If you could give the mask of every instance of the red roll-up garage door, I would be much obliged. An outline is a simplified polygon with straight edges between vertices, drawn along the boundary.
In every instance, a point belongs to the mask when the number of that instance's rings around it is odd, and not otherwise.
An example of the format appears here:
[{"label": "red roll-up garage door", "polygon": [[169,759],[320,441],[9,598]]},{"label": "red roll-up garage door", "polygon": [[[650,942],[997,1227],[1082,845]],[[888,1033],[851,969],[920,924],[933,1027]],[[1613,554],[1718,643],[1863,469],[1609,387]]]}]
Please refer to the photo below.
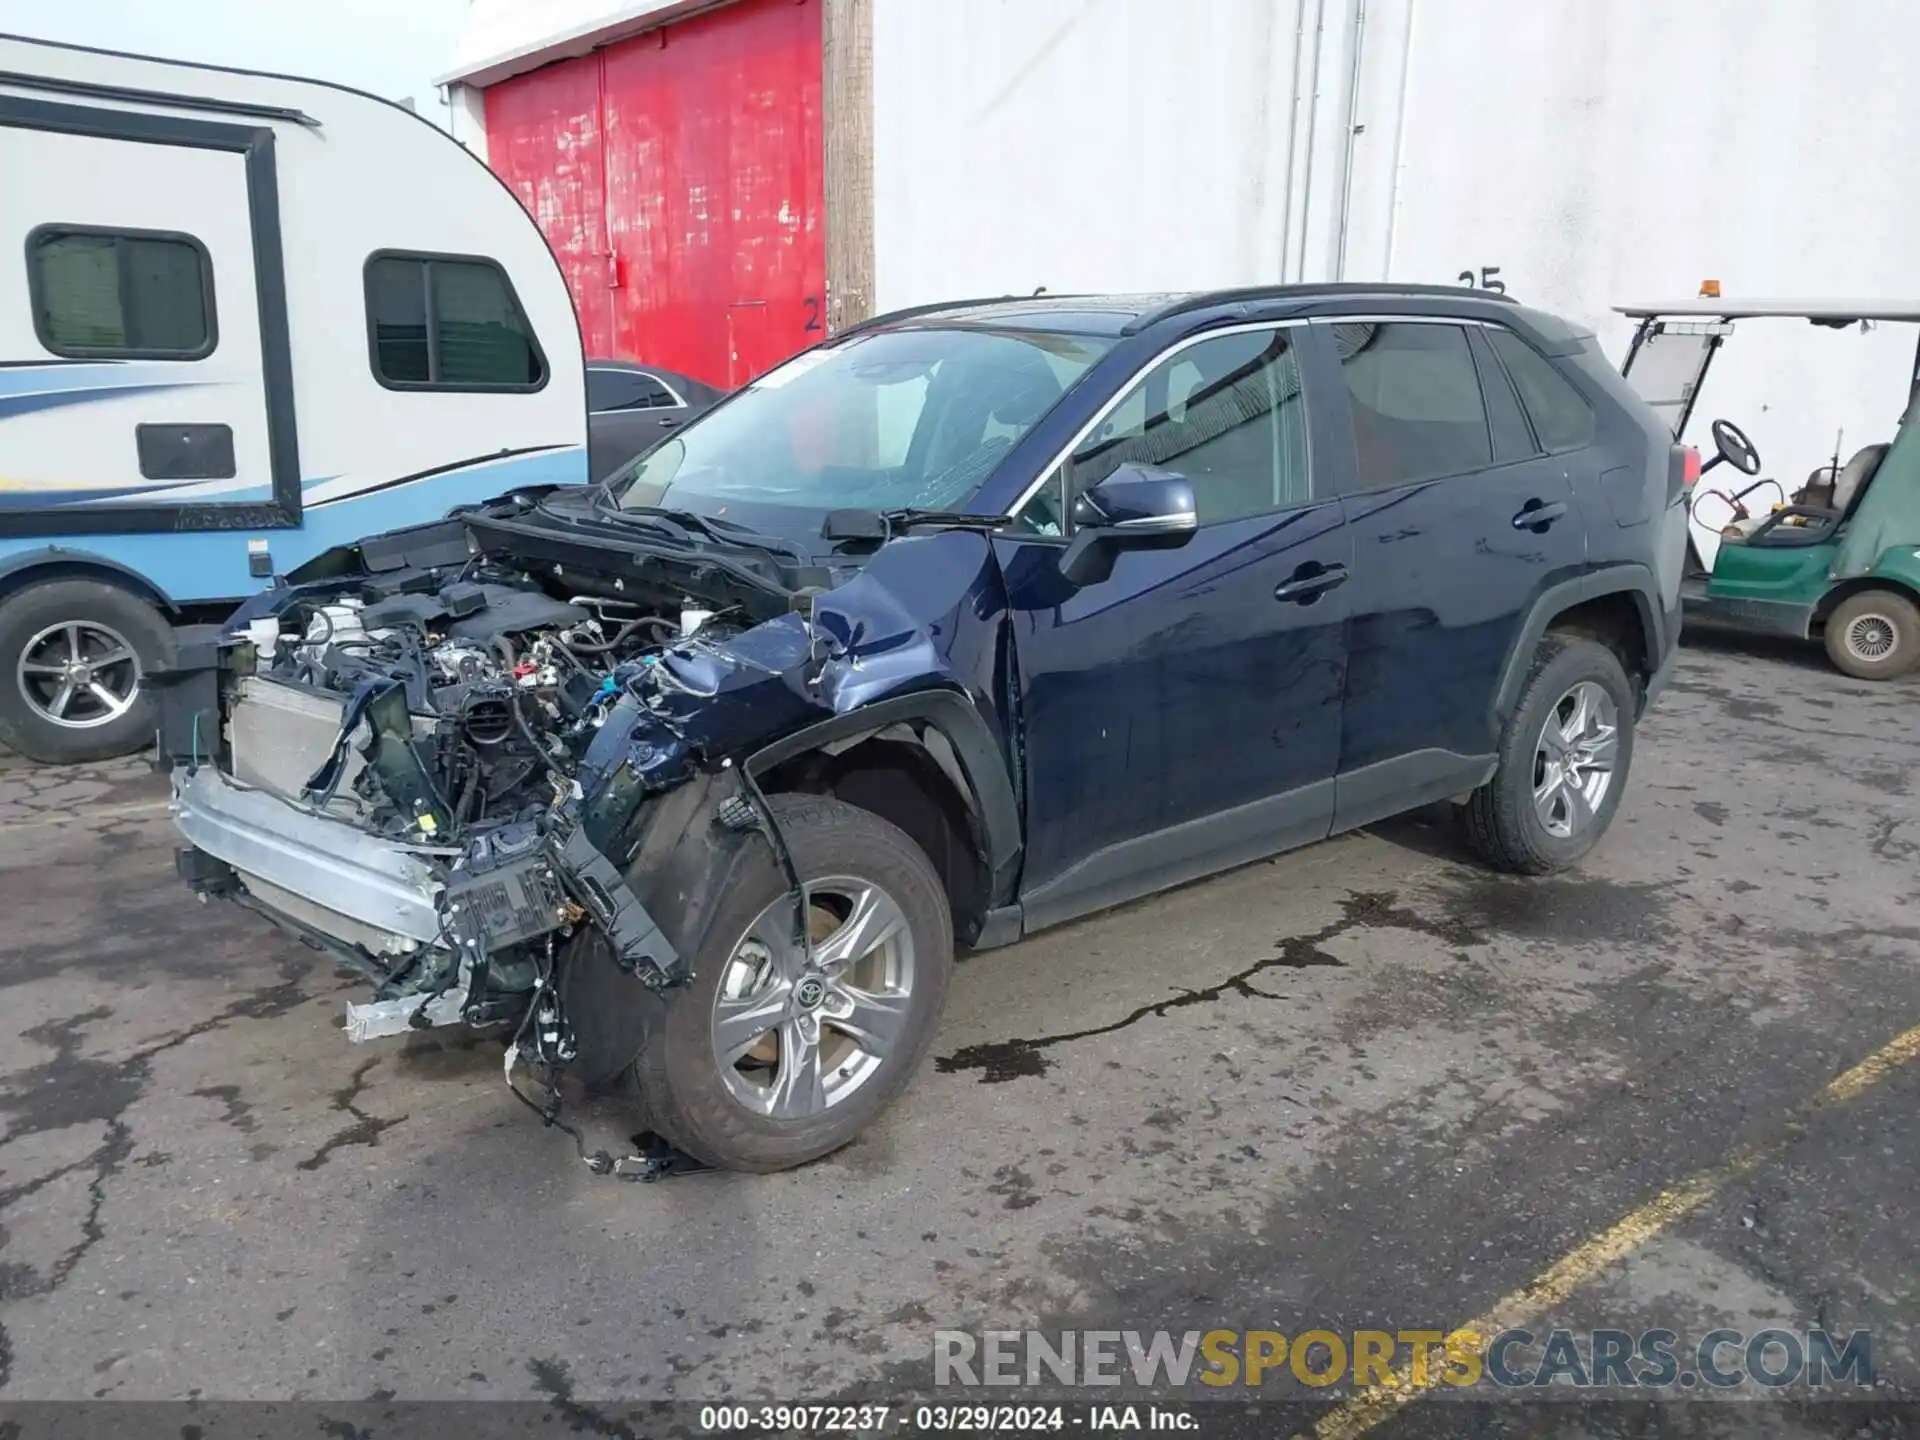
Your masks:
[{"label": "red roll-up garage door", "polygon": [[643,359],[724,387],[741,384],[824,334],[824,159],[821,114],[821,6],[814,0],[738,0],[730,5],[494,85],[485,94],[489,162],[534,215],[561,261],[579,313],[589,356]]}]

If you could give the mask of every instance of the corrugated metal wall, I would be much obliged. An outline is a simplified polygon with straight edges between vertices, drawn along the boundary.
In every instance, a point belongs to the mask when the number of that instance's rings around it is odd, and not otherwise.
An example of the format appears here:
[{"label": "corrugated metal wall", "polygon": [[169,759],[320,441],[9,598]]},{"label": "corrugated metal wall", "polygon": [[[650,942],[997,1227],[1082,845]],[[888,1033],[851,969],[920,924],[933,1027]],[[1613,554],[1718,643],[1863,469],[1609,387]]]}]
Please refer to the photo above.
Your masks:
[{"label": "corrugated metal wall", "polygon": [[745,0],[502,82],[485,91],[486,151],[489,162],[535,215],[566,272],[590,355],[641,358],[722,386],[742,383],[819,336],[825,319],[820,7],[783,0]]}]

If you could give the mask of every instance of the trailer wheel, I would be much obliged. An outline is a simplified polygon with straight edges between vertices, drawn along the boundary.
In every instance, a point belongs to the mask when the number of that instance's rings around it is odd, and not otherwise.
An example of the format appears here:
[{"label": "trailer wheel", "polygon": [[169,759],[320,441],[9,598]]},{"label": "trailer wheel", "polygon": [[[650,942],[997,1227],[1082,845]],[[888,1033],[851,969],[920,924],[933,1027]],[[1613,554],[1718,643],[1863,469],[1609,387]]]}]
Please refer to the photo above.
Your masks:
[{"label": "trailer wheel", "polygon": [[62,764],[101,760],[132,752],[152,738],[156,722],[141,680],[171,647],[171,629],[152,605],[115,585],[88,579],[61,579],[30,585],[0,603],[0,741],[35,761]]},{"label": "trailer wheel", "polygon": [[1844,599],[1825,620],[1824,641],[1828,657],[1838,670],[1857,679],[1890,680],[1908,671],[1920,657],[1920,608],[1893,590],[1876,588],[1860,591]]}]

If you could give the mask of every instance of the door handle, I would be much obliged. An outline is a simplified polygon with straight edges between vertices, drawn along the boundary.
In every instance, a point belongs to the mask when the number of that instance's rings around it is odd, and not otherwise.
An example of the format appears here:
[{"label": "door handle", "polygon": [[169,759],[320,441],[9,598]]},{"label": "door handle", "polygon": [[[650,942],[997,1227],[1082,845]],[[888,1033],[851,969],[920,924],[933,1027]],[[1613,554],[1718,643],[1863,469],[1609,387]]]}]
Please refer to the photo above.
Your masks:
[{"label": "door handle", "polygon": [[1327,564],[1311,561],[1300,565],[1291,578],[1276,587],[1274,597],[1277,601],[1310,604],[1326,592],[1344,583],[1350,573],[1344,564]]},{"label": "door handle", "polygon": [[1513,528],[1531,530],[1535,533],[1544,533],[1554,521],[1568,514],[1568,505],[1563,501],[1544,502],[1535,498],[1528,500],[1512,519]]},{"label": "door handle", "polygon": [[660,428],[672,428],[682,423],[680,419],[673,417],[665,417],[659,419],[657,423]]}]

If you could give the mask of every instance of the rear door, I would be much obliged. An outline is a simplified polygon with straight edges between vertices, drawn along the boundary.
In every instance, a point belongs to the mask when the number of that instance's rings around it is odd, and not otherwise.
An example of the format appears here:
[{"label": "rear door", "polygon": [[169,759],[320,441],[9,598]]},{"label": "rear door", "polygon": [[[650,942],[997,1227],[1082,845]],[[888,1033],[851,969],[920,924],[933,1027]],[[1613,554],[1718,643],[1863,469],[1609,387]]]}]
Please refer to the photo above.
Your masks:
[{"label": "rear door", "polygon": [[1352,447],[1343,452],[1340,483],[1355,548],[1335,827],[1346,829],[1479,783],[1498,745],[1492,713],[1504,667],[1536,595],[1586,564],[1586,538],[1570,475],[1574,456],[1542,454],[1507,381],[1472,325],[1409,317],[1325,321],[1313,326],[1323,362],[1337,369]]},{"label": "rear door", "polygon": [[656,442],[687,418],[686,400],[662,378],[644,371],[624,367],[590,366],[587,371],[590,463],[591,478],[596,482],[607,478],[613,470]]},{"label": "rear door", "polygon": [[[0,515],[19,521],[36,512],[51,512],[38,529],[148,527],[76,514],[107,509],[126,522],[147,505],[275,500],[247,155],[234,150],[150,143],[17,125],[0,113],[0,332]],[[132,128],[155,117],[120,116]]]}]

